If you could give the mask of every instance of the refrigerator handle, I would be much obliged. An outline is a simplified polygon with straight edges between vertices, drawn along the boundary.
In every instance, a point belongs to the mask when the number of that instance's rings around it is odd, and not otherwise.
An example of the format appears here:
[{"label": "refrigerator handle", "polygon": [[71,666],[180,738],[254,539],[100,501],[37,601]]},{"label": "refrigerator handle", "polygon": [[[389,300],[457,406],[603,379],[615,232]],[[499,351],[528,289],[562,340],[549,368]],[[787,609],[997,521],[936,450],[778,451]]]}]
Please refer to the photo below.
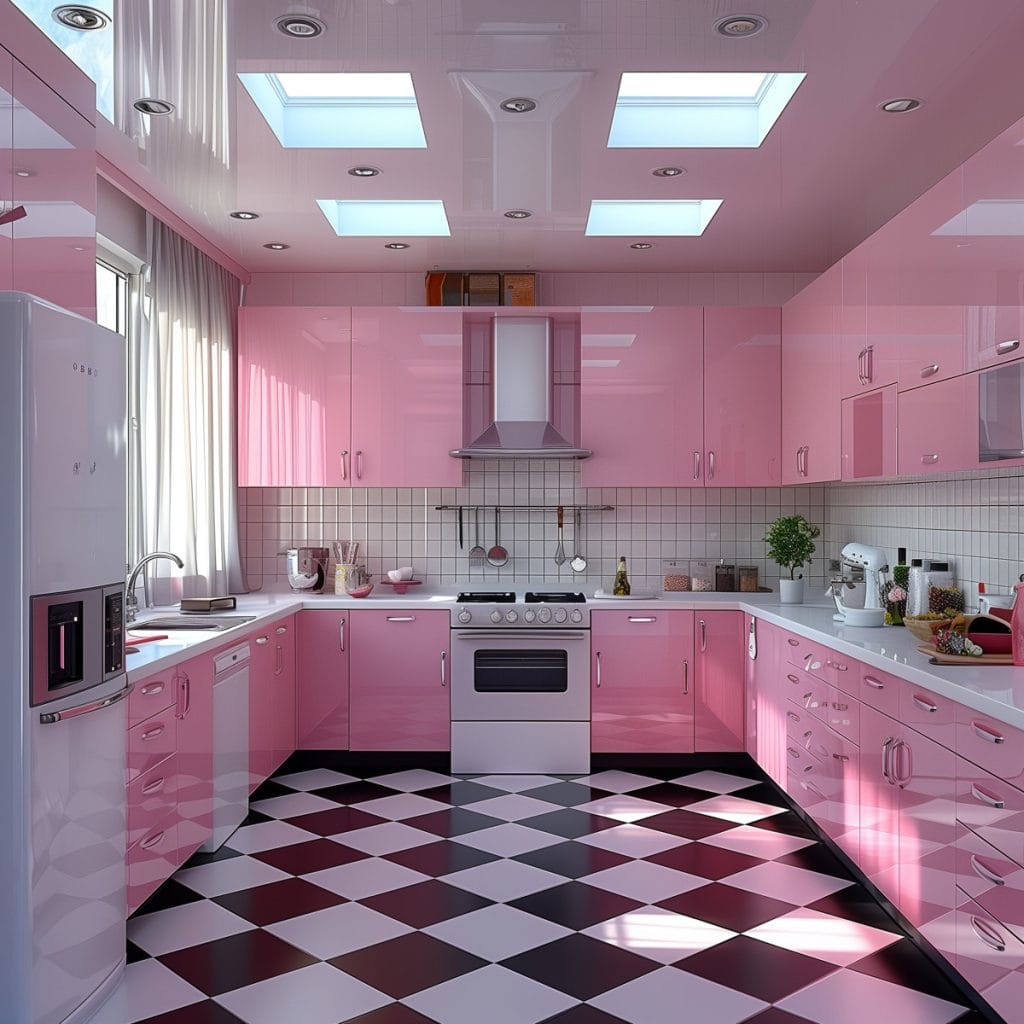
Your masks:
[{"label": "refrigerator handle", "polygon": [[101,700],[80,705],[58,712],[40,713],[40,724],[54,724],[107,708],[126,698],[134,688],[134,684],[130,683],[121,690]]}]

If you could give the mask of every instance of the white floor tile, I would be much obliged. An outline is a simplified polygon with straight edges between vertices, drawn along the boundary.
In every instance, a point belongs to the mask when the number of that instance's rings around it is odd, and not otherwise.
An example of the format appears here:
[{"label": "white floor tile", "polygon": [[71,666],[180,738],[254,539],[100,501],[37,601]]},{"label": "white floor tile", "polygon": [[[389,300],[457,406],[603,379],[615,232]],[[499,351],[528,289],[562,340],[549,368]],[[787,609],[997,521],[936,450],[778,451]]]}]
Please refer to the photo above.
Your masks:
[{"label": "white floor tile", "polygon": [[355,902],[351,902],[266,926],[265,930],[318,958],[324,960],[395,938],[414,930],[409,926]]},{"label": "white floor tile", "polygon": [[406,792],[414,792],[452,783],[456,780],[451,776],[427,770],[413,769],[374,777],[372,781],[378,784]]},{"label": "white floor tile", "polygon": [[257,812],[277,818],[286,818],[328,810],[336,810],[338,805],[334,802],[309,792],[296,792],[296,793],[279,796],[253,802],[251,808]]},{"label": "white floor tile", "polygon": [[623,793],[657,784],[659,780],[654,778],[617,770],[608,770],[577,780],[593,787],[617,793]]},{"label": "white floor tile", "polygon": [[743,825],[718,834],[701,839],[701,843],[753,856],[765,860],[773,860],[814,844],[814,840],[770,831],[752,826]]},{"label": "white floor tile", "polygon": [[613,794],[613,795],[588,802],[577,806],[577,810],[583,811],[614,819],[624,823],[632,823],[657,814],[666,812],[672,809],[666,805],[624,794]]},{"label": "white floor tile", "polygon": [[577,1000],[500,966],[490,965],[402,1000],[406,1004],[441,1024],[536,1024],[576,1004]]},{"label": "white floor tile", "polygon": [[154,958],[127,965],[120,984],[89,1024],[129,1024],[191,1005],[206,999],[205,994],[187,982]]},{"label": "white floor tile", "polygon": [[663,1024],[684,1019],[702,1024],[737,1024],[769,1005],[765,1002],[672,967],[664,967],[588,1001],[593,1005],[632,1024]]},{"label": "white floor tile", "polygon": [[174,875],[175,879],[207,898],[211,898],[233,892],[289,878],[291,875],[253,857],[241,856],[181,870]]},{"label": "white floor tile", "polygon": [[705,878],[642,860],[634,860],[579,878],[581,882],[649,904],[655,903],[709,884]]},{"label": "white floor tile", "polygon": [[450,944],[492,961],[502,960],[571,934],[570,929],[503,904],[497,904],[424,928],[424,932]]},{"label": "white floor tile", "polygon": [[514,793],[521,792],[564,781],[557,777],[542,775],[489,775],[480,777],[474,777],[470,781],[481,785]]},{"label": "white floor tile", "polygon": [[564,876],[512,860],[504,859],[462,870],[445,876],[443,881],[497,902],[506,902],[567,882]]},{"label": "white floor tile", "polygon": [[689,839],[655,831],[633,824],[626,824],[581,837],[576,841],[636,858],[645,857],[689,843]]},{"label": "white floor tile", "polygon": [[513,823],[506,823],[458,837],[453,837],[452,841],[503,857],[512,857],[566,841],[561,837]]},{"label": "white floor tile", "polygon": [[515,821],[555,811],[564,810],[562,806],[520,794],[507,794],[502,796],[487,799],[474,803],[465,805],[465,809],[484,814],[507,821]]},{"label": "white floor tile", "polygon": [[410,793],[402,793],[357,803],[353,806],[362,811],[392,820],[401,820],[446,809],[449,805]]},{"label": "white floor tile", "polygon": [[334,837],[335,841],[369,854],[380,856],[438,841],[438,836],[395,821],[391,821],[340,834]]},{"label": "white floor tile", "polygon": [[724,794],[686,806],[687,810],[740,824],[749,824],[784,812],[785,808],[756,801],[746,800],[741,797]]},{"label": "white floor tile", "polygon": [[737,936],[735,932],[654,906],[646,906],[585,929],[584,934],[665,964],[673,963],[687,956]]},{"label": "white floor tile", "polygon": [[326,869],[302,876],[306,880],[352,900],[356,900],[428,880],[429,876],[394,863],[376,858],[367,859]]},{"label": "white floor tile", "polygon": [[841,966],[847,966],[901,939],[902,935],[815,911],[804,907],[745,932],[750,937],[793,951],[805,954]]},{"label": "white floor tile", "polygon": [[353,782],[358,780],[353,776],[327,769],[314,769],[292,774],[287,776],[275,777],[275,781],[290,788],[303,791],[322,789]]},{"label": "white floor tile", "polygon": [[909,1024],[947,1024],[965,1012],[965,1008],[927,994],[854,971],[840,970],[782,1000],[777,1004],[781,1009],[819,1024],[862,1024],[866,1021],[880,1020],[905,1022]]},{"label": "white floor tile", "polygon": [[132,918],[128,923],[127,938],[153,957],[254,929],[251,923],[208,899]]},{"label": "white floor tile", "polygon": [[301,1019],[302,1024],[335,1024],[369,1012],[393,1001],[390,997],[325,963],[319,963],[262,981],[217,997],[216,1001],[248,1024],[280,1024],[284,1021]]},{"label": "white floor tile", "polygon": [[727,877],[728,884],[748,891],[783,900],[796,905],[806,905],[851,885],[852,881],[823,874],[798,867],[771,861]]},{"label": "white floor tile", "polygon": [[320,837],[283,821],[270,821],[240,828],[228,839],[225,845],[242,853],[254,853],[308,841]]},{"label": "white floor tile", "polygon": [[702,789],[721,794],[731,793],[758,784],[753,780],[716,771],[702,771],[671,779],[672,783],[698,789]]}]

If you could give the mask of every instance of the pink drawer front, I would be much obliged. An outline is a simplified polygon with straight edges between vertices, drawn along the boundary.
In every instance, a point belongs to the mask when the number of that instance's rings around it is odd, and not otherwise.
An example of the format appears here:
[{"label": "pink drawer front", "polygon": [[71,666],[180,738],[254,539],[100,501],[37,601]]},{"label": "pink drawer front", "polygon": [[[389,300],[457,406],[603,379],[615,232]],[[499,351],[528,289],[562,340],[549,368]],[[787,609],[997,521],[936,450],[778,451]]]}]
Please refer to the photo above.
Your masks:
[{"label": "pink drawer front", "polygon": [[133,726],[175,703],[176,695],[173,683],[173,672],[169,671],[143,680],[135,685],[127,701],[129,726]]},{"label": "pink drawer front", "polygon": [[826,726],[819,720],[809,715],[804,715],[802,721],[797,722],[787,717],[787,743],[795,747],[809,755],[821,765],[827,764],[831,758],[834,745],[832,736]]},{"label": "pink drawer front", "polygon": [[174,818],[177,805],[177,757],[172,756],[136,778],[129,784],[127,792],[127,847],[131,848],[162,821]]},{"label": "pink drawer front", "polygon": [[956,725],[956,752],[997,777],[1024,789],[1024,733],[1002,723],[963,706],[957,706]]},{"label": "pink drawer front", "polygon": [[178,867],[177,825],[172,818],[163,822],[148,832],[127,853],[128,897],[128,913],[133,913]]},{"label": "pink drawer front", "polygon": [[829,685],[813,676],[802,672],[786,673],[786,695],[792,703],[809,712],[823,724],[826,717],[826,709],[829,702]]},{"label": "pink drawer front", "polygon": [[894,718],[899,717],[900,693],[906,682],[897,677],[862,663],[860,675],[859,698],[862,702]]},{"label": "pink drawer front", "polygon": [[815,642],[794,634],[787,634],[783,648],[785,660],[792,666],[804,672],[813,673],[823,678],[827,670],[826,663],[828,656],[832,653],[826,648]]},{"label": "pink drawer front", "polygon": [[825,722],[830,728],[855,744],[859,744],[860,726],[860,702],[837,686],[830,686],[828,693],[828,699],[825,709]]},{"label": "pink drawer front", "polygon": [[971,900],[966,900],[955,913],[955,928],[956,968],[964,977],[1006,1021],[1020,1021],[1020,1009],[1024,1002],[1024,944],[1000,921]]},{"label": "pink drawer front", "polygon": [[958,820],[969,827],[1002,854],[1024,865],[1024,792],[993,776],[962,758],[957,758],[956,816]]},{"label": "pink drawer front", "polygon": [[957,885],[990,914],[995,916],[1020,939],[1024,942],[1024,867],[1007,858],[962,824],[957,830]]},{"label": "pink drawer front", "polygon": [[171,706],[128,729],[127,748],[127,781],[129,785],[140,776],[144,774],[174,753],[176,749],[176,727],[175,708]]},{"label": "pink drawer front", "polygon": [[799,769],[795,770],[791,767],[787,774],[787,792],[795,802],[807,812],[815,821],[821,819],[828,801],[824,788],[826,783],[822,774],[818,771],[806,772]]},{"label": "pink drawer front", "polygon": [[956,716],[957,704],[928,690],[903,680],[899,690],[899,716],[901,721],[950,750],[955,750]]}]

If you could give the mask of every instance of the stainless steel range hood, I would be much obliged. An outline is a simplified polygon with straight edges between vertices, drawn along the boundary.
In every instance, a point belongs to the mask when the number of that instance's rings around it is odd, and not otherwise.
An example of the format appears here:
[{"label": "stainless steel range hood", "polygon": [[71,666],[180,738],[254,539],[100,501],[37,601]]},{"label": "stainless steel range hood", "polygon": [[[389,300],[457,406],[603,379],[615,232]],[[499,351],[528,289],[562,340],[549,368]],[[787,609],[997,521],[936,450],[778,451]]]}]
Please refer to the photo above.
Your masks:
[{"label": "stainless steel range hood", "polygon": [[585,459],[594,454],[591,450],[574,446],[552,423],[553,376],[552,325],[549,317],[499,317],[494,319],[491,367],[493,396],[493,421],[469,446],[450,451],[451,457],[467,459],[512,459],[516,458]]}]

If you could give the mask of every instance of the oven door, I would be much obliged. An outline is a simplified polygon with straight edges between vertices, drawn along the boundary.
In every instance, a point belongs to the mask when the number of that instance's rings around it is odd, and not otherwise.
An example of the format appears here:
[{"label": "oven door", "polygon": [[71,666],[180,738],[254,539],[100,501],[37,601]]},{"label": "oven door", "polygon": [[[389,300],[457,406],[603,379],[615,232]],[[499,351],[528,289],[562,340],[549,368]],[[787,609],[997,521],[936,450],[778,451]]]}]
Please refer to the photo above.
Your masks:
[{"label": "oven door", "polygon": [[453,630],[452,639],[452,719],[457,721],[589,721],[589,632],[582,630],[481,630]]}]

